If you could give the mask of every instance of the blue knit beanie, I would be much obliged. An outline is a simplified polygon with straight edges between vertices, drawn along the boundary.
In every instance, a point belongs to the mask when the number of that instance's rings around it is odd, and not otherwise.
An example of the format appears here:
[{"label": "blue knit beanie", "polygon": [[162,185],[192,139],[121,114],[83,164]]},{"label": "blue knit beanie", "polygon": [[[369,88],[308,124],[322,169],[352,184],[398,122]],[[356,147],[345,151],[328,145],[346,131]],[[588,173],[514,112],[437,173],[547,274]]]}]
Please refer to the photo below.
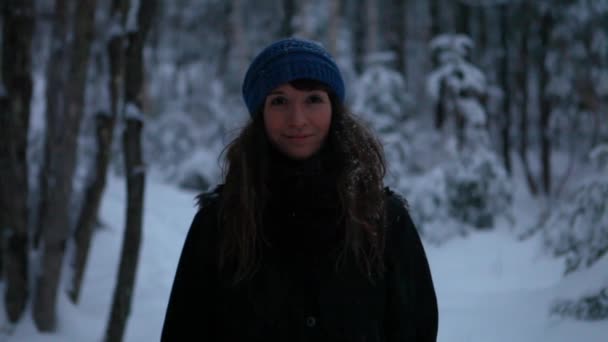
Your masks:
[{"label": "blue knit beanie", "polygon": [[341,101],[344,101],[345,91],[344,83],[339,69],[332,57],[322,46],[312,41],[296,38],[287,38],[275,42],[266,48],[253,60],[246,74],[242,87],[242,95],[252,117],[264,102],[268,93],[280,85],[299,79],[309,79],[321,82],[329,86]]}]

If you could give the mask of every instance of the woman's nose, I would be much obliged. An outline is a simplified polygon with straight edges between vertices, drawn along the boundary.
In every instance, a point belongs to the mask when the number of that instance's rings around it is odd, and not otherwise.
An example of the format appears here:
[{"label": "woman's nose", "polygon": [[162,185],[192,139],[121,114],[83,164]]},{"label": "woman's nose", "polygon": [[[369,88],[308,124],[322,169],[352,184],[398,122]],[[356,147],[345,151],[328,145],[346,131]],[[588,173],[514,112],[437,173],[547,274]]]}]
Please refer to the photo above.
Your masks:
[{"label": "woman's nose", "polygon": [[295,127],[303,126],[306,122],[306,116],[305,109],[302,104],[295,103],[290,106],[289,110],[288,119],[289,117],[288,122],[290,126],[297,126]]}]

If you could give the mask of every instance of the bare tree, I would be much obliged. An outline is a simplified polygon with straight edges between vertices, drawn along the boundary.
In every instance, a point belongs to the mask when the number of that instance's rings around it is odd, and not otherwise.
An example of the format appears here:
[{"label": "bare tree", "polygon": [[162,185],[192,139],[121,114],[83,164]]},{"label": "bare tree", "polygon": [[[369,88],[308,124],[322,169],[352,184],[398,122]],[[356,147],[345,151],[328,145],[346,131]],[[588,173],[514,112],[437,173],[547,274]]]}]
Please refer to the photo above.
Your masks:
[{"label": "bare tree", "polygon": [[456,28],[458,33],[464,34],[471,37],[471,32],[470,21],[471,13],[470,15],[471,10],[468,4],[464,1],[456,1],[456,12],[455,10],[456,18]]},{"label": "bare tree", "polygon": [[379,17],[378,0],[364,0],[365,26],[365,51],[364,58],[371,53],[378,52],[380,44],[379,43]]},{"label": "bare tree", "polygon": [[509,70],[509,58],[508,54],[509,50],[508,29],[508,24],[507,20],[508,16],[508,4],[501,4],[499,10],[499,17],[501,53],[498,75],[499,81],[503,89],[502,106],[500,121],[502,156],[505,169],[509,175],[512,173],[511,152],[511,129],[512,119],[510,103],[511,103],[510,95]]},{"label": "bare tree", "polygon": [[335,56],[337,56],[338,50],[337,44],[338,44],[339,35],[342,24],[342,18],[341,14],[342,2],[341,0],[332,0],[329,5],[330,7],[330,13],[329,26],[327,32],[327,38],[328,50]]},{"label": "bare tree", "polygon": [[73,282],[68,292],[69,297],[74,303],[78,303],[84,273],[86,266],[93,232],[106,182],[107,171],[110,159],[113,134],[121,97],[120,92],[123,88],[124,78],[124,58],[125,28],[128,11],[128,0],[113,0],[111,10],[111,30],[118,30],[110,33],[110,38],[107,44],[107,49],[110,71],[108,86],[110,97],[110,113],[99,112],[96,116],[96,133],[97,147],[95,159],[95,176],[85,189],[84,202],[79,216],[74,234],[74,240],[75,244],[73,264],[74,270]]},{"label": "bare tree", "polygon": [[244,73],[246,65],[245,61],[247,54],[247,41],[244,26],[243,8],[244,4],[242,0],[232,0],[224,2],[224,13],[227,19],[223,23],[224,31],[224,43],[221,50],[221,56],[218,61],[217,77],[224,80],[230,90],[236,90],[240,89],[240,76]]},{"label": "bare tree", "polygon": [[[65,94],[68,60],[68,41],[67,37],[69,22],[69,0],[54,0],[52,19],[50,55],[48,65],[46,77],[48,86],[46,88],[46,131],[43,162],[42,162],[39,182],[40,196],[40,205],[38,212],[37,225],[34,234],[34,247],[38,248],[44,228],[41,219],[51,216],[53,202],[48,200],[52,194],[46,194],[47,190],[53,192],[54,183],[49,182],[57,172],[51,158],[53,153],[50,147],[59,146],[52,140],[60,138],[61,119],[65,110]],[[64,222],[62,215],[58,215],[57,219]]]},{"label": "bare tree", "polygon": [[515,74],[517,87],[516,90],[519,95],[519,100],[518,107],[520,115],[519,122],[519,135],[518,154],[522,164],[528,186],[531,193],[535,195],[538,193],[538,187],[531,169],[528,158],[529,142],[528,137],[529,131],[528,126],[529,120],[528,116],[529,110],[528,80],[529,56],[528,40],[529,30],[529,7],[525,1],[520,4],[519,18],[518,22],[521,30],[520,34],[519,49],[519,56],[517,64],[517,68]]},{"label": "bare tree", "polygon": [[546,195],[550,194],[551,190],[551,139],[549,129],[552,110],[552,105],[548,94],[549,78],[549,72],[546,60],[547,52],[549,48],[550,38],[551,32],[553,28],[553,15],[549,10],[541,15],[539,34],[540,36],[540,51],[538,60],[540,77],[539,78],[540,113],[539,124],[540,147],[541,175],[543,190]]},{"label": "bare tree", "polygon": [[363,7],[364,2],[360,1],[348,1],[348,11],[349,22],[351,23],[352,31],[351,37],[353,49],[352,53],[353,55],[354,68],[356,72],[360,74],[364,68],[364,60],[366,52],[366,39],[365,41],[367,27],[366,26],[366,11]]},{"label": "bare tree", "polygon": [[77,1],[73,17],[73,27],[69,31],[65,14],[70,13],[70,2],[63,0],[56,0],[55,5],[57,20],[53,38],[53,49],[50,66],[47,99],[47,133],[45,145],[45,162],[42,175],[43,183],[39,225],[45,229],[39,229],[42,247],[41,267],[36,282],[33,316],[37,328],[42,331],[54,331],[56,324],[56,300],[66,242],[69,234],[69,206],[72,189],[72,184],[75,167],[77,139],[84,106],[84,92],[93,28],[96,0],[85,0]]},{"label": "bare tree", "polygon": [[294,34],[293,21],[294,18],[297,13],[297,4],[295,0],[282,0],[283,12],[283,16],[281,20],[281,23],[279,31],[279,35],[281,38],[288,37],[292,36]]},{"label": "bare tree", "polygon": [[395,67],[404,77],[406,74],[405,54],[406,32],[406,15],[407,1],[401,0],[390,0],[390,9],[388,9],[388,21],[383,23],[388,26],[386,37],[388,49],[395,52]]},{"label": "bare tree", "polygon": [[[438,99],[435,104],[434,109],[434,125],[437,130],[441,130],[443,127],[446,120],[447,112],[444,101],[443,100],[446,96],[446,87],[444,83],[445,82],[441,82],[439,90],[439,95]],[[440,12],[440,7],[439,0],[431,0],[429,5],[430,9],[431,22],[430,29],[431,38],[438,36],[442,32]],[[438,67],[439,62],[435,57],[433,60],[433,67]]]},{"label": "bare tree", "polygon": [[19,320],[24,310],[28,295],[28,236],[27,227],[28,169],[26,152],[30,113],[30,104],[32,93],[32,65],[31,48],[35,22],[33,0],[10,0],[2,3],[2,81],[0,85],[0,135],[2,139],[0,146],[0,247],[0,259],[4,264],[2,268],[5,274],[6,282],[4,297],[6,310],[9,321],[14,322]]},{"label": "bare tree", "polygon": [[113,302],[109,320],[105,335],[105,341],[122,341],[128,317],[130,313],[133,290],[135,286],[135,277],[138,263],[142,229],[145,177],[145,171],[142,158],[141,136],[143,125],[143,82],[144,71],[143,50],[146,37],[150,29],[156,8],[156,0],[152,0],[140,3],[137,14],[137,28],[128,34],[128,47],[126,52],[125,97],[126,128],[122,136],[126,170],[127,186],[127,205],[126,222],[117,281],[113,297]]},{"label": "bare tree", "polygon": [[439,0],[430,0],[429,3],[429,9],[431,20],[430,29],[430,33],[432,38],[435,37],[441,33],[440,7]]}]

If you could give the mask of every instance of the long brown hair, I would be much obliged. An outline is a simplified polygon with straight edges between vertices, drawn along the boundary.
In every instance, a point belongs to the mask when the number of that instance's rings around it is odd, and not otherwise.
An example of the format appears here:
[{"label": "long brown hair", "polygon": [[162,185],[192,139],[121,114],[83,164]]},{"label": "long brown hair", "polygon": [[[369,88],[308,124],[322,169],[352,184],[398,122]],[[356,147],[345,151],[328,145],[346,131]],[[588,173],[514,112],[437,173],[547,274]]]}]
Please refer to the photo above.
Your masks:
[{"label": "long brown hair", "polygon": [[[322,90],[328,93],[332,108],[332,119],[329,133],[323,150],[331,156],[327,159],[331,164],[330,169],[337,170],[335,178],[339,200],[340,220],[344,225],[344,244],[335,265],[340,267],[349,257],[353,257],[358,267],[371,279],[374,274],[381,274],[384,269],[383,255],[384,247],[384,224],[385,218],[383,180],[386,168],[382,147],[376,138],[363,124],[358,121],[326,85],[312,80],[297,80],[289,83],[298,90]],[[233,286],[256,273],[263,241],[261,225],[262,217],[268,196],[267,181],[270,160],[269,155],[271,146],[266,134],[263,119],[263,108],[260,108],[243,130],[224,150],[224,185],[221,192],[219,214],[220,230],[219,269],[231,271]]]}]

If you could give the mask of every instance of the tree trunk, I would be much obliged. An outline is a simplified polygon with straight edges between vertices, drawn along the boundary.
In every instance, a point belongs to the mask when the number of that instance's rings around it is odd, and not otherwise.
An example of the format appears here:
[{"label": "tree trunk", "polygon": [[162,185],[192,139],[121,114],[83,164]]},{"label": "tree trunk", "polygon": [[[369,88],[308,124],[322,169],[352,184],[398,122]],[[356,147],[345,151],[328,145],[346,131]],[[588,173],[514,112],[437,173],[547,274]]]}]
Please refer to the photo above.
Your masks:
[{"label": "tree trunk", "polygon": [[327,37],[327,41],[328,49],[331,54],[337,58],[338,52],[338,42],[339,38],[340,30],[342,26],[342,22],[341,9],[343,5],[341,0],[330,0],[330,15],[328,31]]},{"label": "tree trunk", "polygon": [[500,11],[500,41],[502,50],[502,54],[500,60],[499,72],[498,74],[500,83],[503,89],[501,121],[502,155],[505,168],[508,174],[512,175],[512,168],[510,155],[511,153],[511,139],[510,135],[511,131],[511,112],[510,107],[511,99],[509,95],[510,93],[509,78],[508,79],[509,71],[509,48],[507,34],[507,30],[509,26],[507,22],[508,10],[508,5],[504,4],[500,6],[499,13]]},{"label": "tree trunk", "polygon": [[442,131],[446,118],[446,102],[447,92],[446,85],[443,79],[440,84],[440,90],[438,99],[436,101],[434,110],[435,112],[435,119],[434,123],[437,130]]},{"label": "tree trunk", "polygon": [[435,37],[441,33],[441,26],[439,9],[439,5],[438,0],[430,0],[429,8],[431,20],[430,29],[431,38]]},{"label": "tree trunk", "polygon": [[[217,77],[220,78],[224,75],[226,75],[229,69],[229,64],[230,52],[232,44],[231,40],[232,32],[232,24],[230,20],[225,20],[223,24],[223,30],[224,40],[221,48],[219,52],[218,64],[217,69]],[[234,1],[224,1],[223,4],[223,15],[227,18],[231,18],[231,14],[233,10],[233,5]]]},{"label": "tree trunk", "polygon": [[294,33],[293,23],[293,19],[296,14],[296,5],[297,5],[295,0],[282,0],[283,10],[283,16],[281,22],[279,36],[282,38],[291,37]]},{"label": "tree trunk", "polygon": [[375,52],[379,52],[379,21],[378,4],[378,0],[365,0],[365,6],[364,10],[365,16],[365,43],[364,64],[368,62],[367,59],[369,55]]},{"label": "tree trunk", "polygon": [[127,215],[117,282],[114,292],[111,312],[106,332],[105,341],[122,341],[130,312],[133,292],[135,287],[135,279],[138,262],[142,231],[143,203],[144,197],[145,173],[142,159],[140,142],[143,122],[140,118],[128,118],[126,122],[126,129],[123,135],[123,147],[125,158],[127,182]]},{"label": "tree trunk", "polygon": [[391,12],[387,14],[390,16],[389,29],[386,36],[387,37],[389,49],[394,52],[396,57],[395,64],[396,69],[405,77],[407,68],[406,67],[405,58],[406,30],[406,11],[407,1],[399,0],[393,0],[391,3]]},{"label": "tree trunk", "polygon": [[541,149],[540,154],[543,190],[546,195],[550,194],[551,190],[551,144],[550,129],[549,125],[551,116],[552,107],[548,92],[549,72],[546,62],[547,51],[549,47],[551,30],[553,25],[552,13],[546,13],[542,15],[540,26],[541,51],[539,61],[540,76],[539,80],[540,112],[539,128],[540,144]]},{"label": "tree trunk", "polygon": [[231,41],[233,42],[229,60],[233,63],[232,72],[234,76],[233,78],[237,80],[237,89],[240,90],[241,75],[244,75],[247,65],[247,60],[248,42],[244,25],[245,20],[243,12],[243,8],[244,4],[242,0],[231,0],[233,4],[232,7],[232,12],[230,17],[231,31]]},{"label": "tree trunk", "polygon": [[466,35],[471,37],[470,21],[470,9],[468,4],[462,1],[457,1],[457,9],[455,12],[457,15],[456,21],[457,29],[457,33]]},{"label": "tree trunk", "polygon": [[[43,179],[42,201],[39,225],[44,228],[41,235],[42,251],[40,273],[37,279],[33,310],[35,324],[40,331],[54,331],[56,326],[56,300],[66,242],[69,234],[69,208],[76,157],[76,150],[78,134],[83,111],[87,68],[92,37],[96,0],[82,0],[77,2],[73,20],[73,38],[69,45],[67,83],[56,85],[61,88],[65,87],[64,92],[49,91],[59,97],[47,98],[47,131],[46,152]],[[56,0],[56,13],[61,21],[65,18],[66,1]],[[57,23],[61,27],[55,38],[65,37],[65,21]],[[55,58],[62,54],[56,51],[52,54]],[[57,41],[65,44],[66,38]],[[62,49],[66,46],[55,46],[56,49]],[[49,88],[54,88],[55,84],[49,83]],[[64,79],[60,73],[56,79]],[[50,64],[53,70],[54,64]]]},{"label": "tree trunk", "polygon": [[93,231],[106,182],[106,175],[110,157],[110,150],[115,119],[115,116],[110,116],[106,113],[99,113],[96,118],[96,134],[98,149],[96,153],[96,172],[93,180],[87,187],[85,191],[84,202],[77,222],[77,226],[74,235],[74,239],[75,247],[72,265],[74,273],[71,286],[68,290],[68,295],[73,303],[78,303],[83,277],[87,262]]},{"label": "tree trunk", "polygon": [[517,83],[517,88],[520,95],[519,111],[521,115],[519,125],[520,136],[518,148],[518,153],[522,163],[527,182],[530,192],[535,196],[538,192],[538,187],[528,161],[528,151],[529,147],[528,134],[528,107],[529,103],[528,86],[528,67],[529,55],[528,46],[529,24],[529,18],[526,14],[530,10],[524,1],[520,12],[522,16],[521,21],[520,55],[518,69],[516,73]]},{"label": "tree trunk", "polygon": [[366,50],[366,43],[365,38],[367,29],[365,25],[366,11],[363,7],[363,1],[356,1],[350,3],[349,13],[350,21],[353,27],[353,31],[351,35],[353,50],[353,66],[357,74],[361,74],[364,69],[364,62]]},{"label": "tree trunk", "polygon": [[[474,42],[476,46],[475,50],[477,53],[477,59],[479,63],[482,68],[486,67],[484,56],[487,55],[488,47],[488,37],[490,28],[488,26],[488,22],[489,22],[487,17],[489,9],[485,6],[481,5],[483,6],[478,6],[475,10],[476,14],[475,19],[477,24],[477,28]],[[498,28],[502,31],[503,27]]]},{"label": "tree trunk", "polygon": [[[62,240],[52,231],[52,227],[68,226],[67,208],[61,208],[58,204],[67,202],[65,191],[59,192],[60,183],[51,181],[59,174],[58,166],[59,151],[61,141],[56,141],[62,137],[59,131],[65,106],[65,90],[67,73],[68,55],[66,32],[68,31],[68,9],[66,0],[56,0],[54,6],[53,20],[51,38],[51,49],[50,58],[48,62],[46,96],[46,132],[43,161],[40,173],[40,206],[38,212],[37,226],[35,227],[34,246],[38,249],[44,235],[48,232],[50,244],[50,237],[55,237],[54,243],[44,251],[45,255],[40,261],[40,271],[45,275],[38,275],[37,283],[40,284],[35,294],[32,313],[38,329],[46,331],[54,330],[55,324],[55,295],[56,287],[51,289],[48,285],[42,286],[42,281],[52,277],[54,273],[58,273],[60,265],[56,263],[50,265],[42,264],[48,260],[53,247],[60,245]],[[65,178],[61,177],[62,183],[65,183]],[[52,266],[56,268],[52,270],[48,268]]]},{"label": "tree trunk", "polygon": [[67,40],[69,9],[69,0],[55,0],[51,36],[51,50],[47,70],[47,85],[53,85],[46,87],[46,131],[44,151],[39,180],[40,200],[37,223],[34,234],[34,247],[38,248],[42,234],[46,228],[41,221],[43,216],[50,216],[51,208],[47,207],[53,204],[46,200],[53,194],[46,194],[47,191],[51,191],[54,184],[50,181],[54,176],[56,166],[52,164],[53,146],[59,146],[54,140],[60,137],[61,118],[65,110],[65,89],[67,82],[68,51]]},{"label": "tree trunk", "polygon": [[23,314],[28,296],[28,234],[27,227],[28,209],[27,205],[28,191],[27,142],[30,114],[30,104],[32,93],[32,69],[31,46],[35,22],[33,0],[13,0],[5,2],[2,6],[2,79],[0,93],[0,136],[3,140],[0,144],[0,262],[0,274],[4,273],[6,284],[4,296],[6,313],[10,322],[17,322]]},{"label": "tree trunk", "polygon": [[[95,160],[95,174],[92,181],[85,190],[84,203],[79,216],[74,236],[75,247],[73,263],[74,271],[73,283],[68,291],[68,296],[74,303],[78,303],[84,272],[86,268],[93,230],[98,214],[102,196],[105,187],[107,171],[110,159],[114,128],[119,106],[120,91],[123,86],[124,44],[125,38],[124,34],[114,34],[109,41],[107,47],[110,69],[110,79],[108,85],[110,97],[110,114],[100,113],[96,116],[96,128],[97,148]],[[113,25],[125,28],[128,7],[128,0],[113,0],[111,13]]]},{"label": "tree trunk", "polygon": [[[434,108],[434,125],[437,130],[442,130],[446,117],[445,99],[446,95],[446,91],[444,81],[440,85],[440,93]],[[430,28],[431,34],[431,38],[437,37],[441,32],[440,9],[439,5],[438,0],[430,0],[430,9],[431,23]],[[437,56],[433,56],[433,67],[435,68],[439,65],[439,61],[437,60]]]},{"label": "tree trunk", "polygon": [[132,294],[135,287],[135,279],[138,262],[142,229],[143,209],[145,178],[145,171],[142,158],[141,133],[143,126],[142,108],[143,104],[143,50],[146,36],[150,28],[156,7],[156,0],[151,0],[141,4],[138,10],[138,30],[129,34],[129,42],[126,55],[126,81],[125,85],[126,121],[126,129],[123,134],[123,147],[125,160],[127,183],[127,205],[126,222],[117,281],[113,297],[113,302],[110,316],[105,336],[105,341],[122,341],[131,307]]},{"label": "tree trunk", "polygon": [[224,79],[224,83],[228,91],[236,93],[240,91],[241,81],[241,75],[245,74],[247,50],[247,41],[244,27],[243,8],[243,0],[230,0],[225,3],[225,11],[227,18],[224,25],[225,45],[222,52],[223,61],[220,59],[218,79]]}]

